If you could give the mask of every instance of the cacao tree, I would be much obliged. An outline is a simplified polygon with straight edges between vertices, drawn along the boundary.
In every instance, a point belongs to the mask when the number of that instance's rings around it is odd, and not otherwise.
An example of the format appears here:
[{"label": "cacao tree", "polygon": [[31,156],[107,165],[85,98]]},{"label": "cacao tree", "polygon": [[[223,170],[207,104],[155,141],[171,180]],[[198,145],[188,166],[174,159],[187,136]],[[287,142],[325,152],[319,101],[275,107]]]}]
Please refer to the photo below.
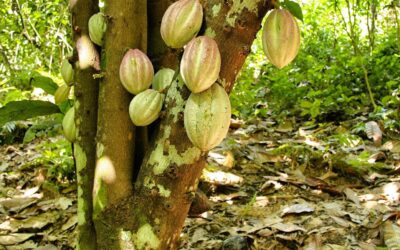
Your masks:
[{"label": "cacao tree", "polygon": [[[210,109],[221,107],[224,118],[231,108],[211,98],[220,96],[225,103],[230,101],[224,96],[232,90],[237,75],[250,51],[251,45],[261,27],[262,20],[266,13],[277,4],[272,0],[180,0],[180,9],[166,13],[167,8],[175,1],[169,0],[138,0],[134,1],[120,0],[105,1],[104,9],[100,15],[97,0],[70,0],[75,51],[73,56],[68,59],[74,70],[75,101],[73,118],[75,124],[74,153],[78,178],[78,249],[176,249],[181,229],[195,195],[198,179],[205,164],[207,150],[219,140],[219,135],[208,141],[207,135],[192,133],[192,139],[188,137],[184,126],[199,126],[210,132],[219,124],[207,123],[206,117],[199,125],[187,119],[204,115],[198,110],[195,102],[201,103],[204,98],[210,98],[214,101],[205,105]],[[137,50],[147,54],[156,72],[164,68],[172,69],[163,77],[171,81],[170,86],[161,86],[155,81],[153,88],[162,92],[162,97],[154,90],[139,94],[134,90],[130,91],[125,81],[132,76],[132,72],[123,77],[125,69],[120,69],[124,56]],[[207,37],[195,46],[212,50],[219,49],[220,56],[211,56],[213,62],[218,61],[220,65],[211,68],[194,62],[188,67],[180,67],[183,77],[179,76],[180,59],[186,60],[182,48],[195,34]],[[210,87],[199,88],[198,83],[214,75],[217,83],[210,89],[191,98],[185,110],[185,105],[191,93],[182,79],[193,81],[193,89],[199,92]],[[162,28],[163,16],[176,16],[194,3],[190,8],[200,8],[201,18],[189,11],[184,15],[191,20],[178,20],[170,27]],[[149,112],[148,108],[160,109],[160,98],[164,98],[162,112],[149,120],[136,116],[129,116],[131,110],[140,110],[139,116]],[[148,127],[136,127],[131,119],[138,125],[147,125],[160,115],[160,119]],[[219,133],[226,133],[228,124],[215,130]],[[217,46],[207,42],[210,37]],[[137,72],[147,72],[145,66]],[[133,101],[131,93],[138,94]],[[298,43],[292,51],[298,51]],[[72,124],[68,119],[65,124]]]}]

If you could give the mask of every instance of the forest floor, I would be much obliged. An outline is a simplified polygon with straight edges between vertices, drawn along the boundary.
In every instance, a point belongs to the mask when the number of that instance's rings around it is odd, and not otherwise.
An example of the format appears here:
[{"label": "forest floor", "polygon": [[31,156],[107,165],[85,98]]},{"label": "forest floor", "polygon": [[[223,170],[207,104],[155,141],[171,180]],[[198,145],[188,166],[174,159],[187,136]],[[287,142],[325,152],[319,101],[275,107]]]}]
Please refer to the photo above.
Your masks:
[{"label": "forest floor", "polygon": [[[222,144],[209,154],[208,163],[200,183],[200,188],[206,193],[212,206],[211,210],[187,219],[181,237],[180,249],[305,249],[309,250],[330,249],[400,249],[400,134],[382,131],[377,123],[369,122],[365,117],[337,123],[324,123],[306,126],[293,120],[279,123],[273,120],[257,120],[236,126]],[[74,249],[77,219],[76,191],[75,182],[49,178],[49,171],[56,169],[60,161],[36,161],[46,154],[64,160],[68,158],[63,148],[44,149],[43,144],[59,145],[64,139],[60,136],[46,139],[37,139],[29,143],[0,146],[0,249]]]}]

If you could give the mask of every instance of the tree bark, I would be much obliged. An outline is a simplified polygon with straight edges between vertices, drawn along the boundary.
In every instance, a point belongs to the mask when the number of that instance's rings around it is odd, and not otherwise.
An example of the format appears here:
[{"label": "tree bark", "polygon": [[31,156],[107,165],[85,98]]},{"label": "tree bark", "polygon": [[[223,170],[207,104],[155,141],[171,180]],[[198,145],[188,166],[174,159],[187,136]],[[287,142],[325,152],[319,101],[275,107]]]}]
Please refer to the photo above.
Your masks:
[{"label": "tree bark", "polygon": [[[92,67],[79,67],[85,63],[78,61],[86,57],[79,55],[80,50],[76,49],[74,53],[76,56],[70,60],[72,65],[76,65],[74,78],[75,82],[75,118],[77,137],[74,147],[74,155],[76,160],[78,192],[78,230],[77,249],[96,250],[96,235],[92,218],[93,207],[92,206],[92,192],[96,157],[95,148],[95,138],[97,127],[97,111],[98,81],[92,77],[97,71]],[[87,23],[89,19],[94,13],[98,12],[98,0],[80,0],[70,2],[70,6],[72,17],[73,37],[76,45],[81,49],[83,45],[79,42],[88,37]],[[98,57],[97,50],[91,56]],[[87,45],[93,49],[93,44]]]},{"label": "tree bark", "polygon": [[[102,80],[100,84],[97,142],[97,161],[93,193],[94,197],[94,217],[98,242],[98,249],[120,249],[127,235],[115,227],[113,221],[110,225],[105,224],[102,211],[107,207],[117,207],[120,200],[133,194],[133,183],[135,132],[135,128],[129,116],[128,108],[133,96],[125,90],[120,81],[119,74],[119,68],[123,57],[128,49],[137,48],[146,53],[147,33],[147,4],[145,0],[130,1],[126,0],[114,0],[106,2],[105,11],[108,21],[102,56]],[[118,212],[118,209],[112,209],[112,215],[116,221],[122,216],[121,220],[130,220]],[[109,237],[117,237],[115,245],[108,244]],[[126,246],[130,250],[129,241]]]}]

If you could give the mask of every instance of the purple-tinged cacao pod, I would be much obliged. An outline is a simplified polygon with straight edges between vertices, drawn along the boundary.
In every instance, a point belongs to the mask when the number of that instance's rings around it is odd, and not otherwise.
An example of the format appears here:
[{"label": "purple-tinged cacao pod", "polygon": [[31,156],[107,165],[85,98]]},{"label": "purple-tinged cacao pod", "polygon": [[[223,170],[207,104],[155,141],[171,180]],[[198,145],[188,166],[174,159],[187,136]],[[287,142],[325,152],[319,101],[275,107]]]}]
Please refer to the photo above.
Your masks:
[{"label": "purple-tinged cacao pod", "polygon": [[90,39],[96,44],[100,46],[102,46],[104,41],[104,34],[107,28],[107,21],[105,15],[100,12],[91,16],[88,22],[89,34]]},{"label": "purple-tinged cacao pod", "polygon": [[162,92],[167,88],[169,87],[172,82],[175,72],[175,71],[169,68],[162,68],[164,69],[160,69],[155,75],[152,84],[152,88],[157,91]]},{"label": "purple-tinged cacao pod", "polygon": [[207,89],[213,84],[215,83],[219,76],[221,64],[221,58],[217,43],[213,39],[206,36],[200,36],[189,42],[184,51],[180,66],[180,72],[187,87],[194,93],[198,93]]},{"label": "purple-tinged cacao pod", "polygon": [[169,6],[164,15],[162,19],[161,26],[161,35],[164,41],[169,47],[176,48],[181,48],[193,38],[197,35],[201,27],[203,18],[203,12],[202,7],[199,0],[179,0]]},{"label": "purple-tinged cacao pod", "polygon": [[187,100],[184,112],[184,124],[187,135],[192,143],[203,151],[207,151],[218,145],[226,136],[229,129],[231,113],[231,109],[229,97],[222,86],[216,83],[207,90],[197,94],[192,93]]},{"label": "purple-tinged cacao pod", "polygon": [[61,74],[64,81],[67,85],[71,86],[73,83],[74,75],[74,71],[72,66],[67,59],[63,59],[61,66]]},{"label": "purple-tinged cacao pod", "polygon": [[65,84],[64,84],[60,86],[59,86],[54,95],[54,99],[56,104],[59,104],[67,100],[68,99],[71,88],[71,87]]},{"label": "purple-tinged cacao pod", "polygon": [[153,66],[149,58],[143,52],[138,49],[130,49],[125,55],[122,60],[119,73],[121,82],[127,91],[133,94],[138,94],[143,91],[149,88],[151,84],[154,75],[154,71]]},{"label": "purple-tinged cacao pod", "polygon": [[131,102],[129,108],[129,114],[132,121],[136,126],[146,126],[150,124],[158,118],[160,114],[162,107],[164,99],[164,95],[155,90],[151,89],[147,89],[134,97]]},{"label": "purple-tinged cacao pod", "polygon": [[75,141],[76,137],[76,130],[75,123],[74,118],[75,120],[75,112],[74,107],[71,107],[66,113],[63,119],[62,124],[64,135],[68,141],[69,141],[72,143]]},{"label": "purple-tinged cacao pod", "polygon": [[274,9],[268,16],[265,22],[263,29],[262,42],[264,51],[269,61],[274,65],[280,69],[287,65],[295,58],[298,53],[300,46],[300,31],[297,23],[295,19],[289,11],[284,9]]}]

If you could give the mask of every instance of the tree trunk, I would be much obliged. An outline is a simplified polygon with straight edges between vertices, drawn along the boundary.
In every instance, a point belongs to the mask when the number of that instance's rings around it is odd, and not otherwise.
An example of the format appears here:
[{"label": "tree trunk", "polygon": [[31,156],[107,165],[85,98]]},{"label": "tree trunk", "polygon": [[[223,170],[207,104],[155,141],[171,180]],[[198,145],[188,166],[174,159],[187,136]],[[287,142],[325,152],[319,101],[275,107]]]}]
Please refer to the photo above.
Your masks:
[{"label": "tree trunk", "polygon": [[[177,77],[167,92],[164,107],[164,113],[158,125],[149,126],[149,134],[154,134],[154,139],[150,140],[141,167],[134,165],[134,145],[143,145],[138,138],[148,139],[147,134],[137,135],[128,114],[128,107],[132,96],[124,90],[119,80],[119,66],[123,56],[128,48],[146,49],[147,25],[146,7],[148,3],[149,31],[149,43],[148,52],[156,69],[163,67],[178,68],[179,60],[182,50],[173,50],[166,47],[159,34],[159,28],[164,11],[173,0],[132,1],[115,0],[107,3],[105,13],[109,19],[102,59],[103,79],[100,86],[97,143],[97,162],[94,187],[94,214],[97,237],[97,249],[177,249],[179,236],[197,187],[197,182],[203,168],[207,153],[193,146],[186,135],[183,123],[183,113],[185,102],[191,93]],[[206,35],[214,38],[219,46],[222,59],[222,66],[218,81],[229,93],[232,89],[237,75],[250,51],[251,46],[261,25],[262,18],[272,5],[270,0],[231,0],[201,0],[204,10],[205,23],[199,35]],[[138,170],[137,179],[134,183],[132,176]]]},{"label": "tree trunk", "polygon": [[[102,210],[108,207],[117,206],[120,200],[133,194],[134,151],[135,141],[135,128],[129,116],[128,108],[133,96],[125,90],[120,81],[119,74],[119,69],[122,58],[128,49],[137,48],[146,53],[147,33],[147,5],[145,0],[130,1],[124,0],[115,0],[106,2],[105,11],[108,21],[102,56],[102,62],[103,78],[100,84],[98,125],[97,140],[97,153],[98,161],[96,167],[95,181],[93,190],[94,196],[94,217],[98,241],[101,247],[103,241],[115,233],[113,227],[104,227]],[[102,249],[118,249],[110,245]],[[118,215],[114,214],[117,220]]]},{"label": "tree trunk", "polygon": [[93,51],[93,44],[89,44],[85,45],[81,43],[82,39],[87,41],[88,33],[87,24],[89,19],[94,13],[98,12],[98,0],[81,0],[79,1],[71,1],[70,5],[72,16],[73,37],[76,45],[75,57],[70,60],[72,64],[76,66],[74,80],[75,78],[75,120],[77,131],[77,138],[74,147],[74,153],[76,161],[76,166],[78,189],[78,236],[77,243],[78,249],[92,250],[96,250],[96,235],[92,218],[93,207],[92,206],[92,191],[93,185],[96,155],[95,138],[97,127],[97,111],[98,81],[92,77],[97,71],[92,67],[79,67],[85,64],[83,61],[86,57],[81,54],[84,49],[82,46],[89,46],[93,52],[92,57],[98,60],[98,55],[97,51]]}]

